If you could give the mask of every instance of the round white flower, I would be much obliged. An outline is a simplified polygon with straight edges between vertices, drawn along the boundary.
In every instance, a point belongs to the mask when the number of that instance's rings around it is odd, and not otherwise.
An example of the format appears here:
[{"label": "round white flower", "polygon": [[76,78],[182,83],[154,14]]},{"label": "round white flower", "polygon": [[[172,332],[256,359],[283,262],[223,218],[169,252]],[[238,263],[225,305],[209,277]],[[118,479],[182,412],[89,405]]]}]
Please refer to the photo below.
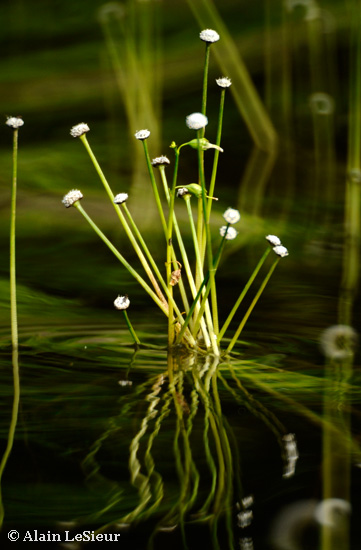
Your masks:
[{"label": "round white flower", "polygon": [[210,43],[217,42],[220,38],[219,34],[215,31],[211,29],[206,29],[202,31],[201,31],[199,36],[202,41]]},{"label": "round white flower", "polygon": [[114,203],[117,204],[121,204],[125,202],[128,198],[128,194],[126,193],[118,193],[114,198]]},{"label": "round white flower", "polygon": [[238,232],[235,228],[231,227],[223,226],[219,230],[222,237],[225,237],[226,240],[231,240],[235,239],[238,234]]},{"label": "round white flower", "polygon": [[238,222],[240,219],[240,212],[237,210],[232,208],[228,208],[224,213],[223,216],[226,222],[230,224],[234,224]]},{"label": "round white flower", "polygon": [[205,127],[208,123],[208,118],[204,115],[201,113],[197,112],[191,114],[186,117],[186,125],[191,129],[198,130]]},{"label": "round white flower", "polygon": [[136,139],[140,140],[144,140],[148,138],[150,135],[150,131],[146,129],[142,129],[144,130],[137,131],[135,134]]},{"label": "round white flower", "polygon": [[66,208],[70,207],[71,206],[76,202],[82,199],[83,195],[81,191],[73,189],[65,195],[62,201]]},{"label": "round white flower", "polygon": [[86,133],[90,131],[90,130],[89,126],[85,123],[79,123],[71,128],[70,133],[73,138],[79,137]]},{"label": "round white flower", "polygon": [[161,166],[168,165],[170,164],[170,160],[165,156],[162,155],[162,156],[154,158],[151,162],[152,165],[155,166]]},{"label": "round white flower", "polygon": [[14,129],[17,129],[24,125],[24,122],[22,118],[20,117],[14,117],[10,116],[9,118],[8,116],[5,124],[10,127]]},{"label": "round white flower", "polygon": [[287,249],[287,248],[281,245],[278,245],[273,247],[273,250],[278,256],[283,257],[290,255]]},{"label": "round white flower", "polygon": [[232,83],[230,78],[226,77],[222,77],[217,79],[216,78],[216,82],[219,87],[226,88],[230,87]]},{"label": "round white flower", "polygon": [[124,310],[128,308],[130,304],[130,301],[127,295],[123,295],[125,296],[119,296],[115,299],[114,304],[115,308],[119,310]]},{"label": "round white flower", "polygon": [[281,241],[277,236],[273,235],[268,235],[265,237],[268,242],[273,246],[277,246],[281,245]]}]

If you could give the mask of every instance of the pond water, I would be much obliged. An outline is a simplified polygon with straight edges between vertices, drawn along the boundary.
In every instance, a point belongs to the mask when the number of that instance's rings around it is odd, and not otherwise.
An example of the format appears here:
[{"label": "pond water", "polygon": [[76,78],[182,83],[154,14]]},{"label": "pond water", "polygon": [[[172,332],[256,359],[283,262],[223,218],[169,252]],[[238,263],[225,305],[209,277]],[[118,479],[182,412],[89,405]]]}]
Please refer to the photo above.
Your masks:
[{"label": "pond water", "polygon": [[[233,359],[225,360],[183,352],[168,355],[161,319],[140,325],[139,335],[144,345],[135,350],[128,333],[112,324],[92,323],[61,326],[35,326],[21,332],[20,361],[21,398],[13,448],[2,481],[2,501],[5,515],[1,543],[6,547],[7,533],[17,530],[20,542],[47,542],[49,547],[80,548],[99,539],[97,543],[139,549],[198,548],[200,544],[213,549],[308,549],[358,548],[361,534],[358,518],[360,506],[361,457],[358,438],[360,423],[358,404],[360,398],[359,371],[353,374],[350,359],[325,361],[313,342],[273,333],[249,333],[250,342],[239,345]],[[3,346],[1,385],[3,389],[1,434],[5,442],[12,408],[11,349]]]}]

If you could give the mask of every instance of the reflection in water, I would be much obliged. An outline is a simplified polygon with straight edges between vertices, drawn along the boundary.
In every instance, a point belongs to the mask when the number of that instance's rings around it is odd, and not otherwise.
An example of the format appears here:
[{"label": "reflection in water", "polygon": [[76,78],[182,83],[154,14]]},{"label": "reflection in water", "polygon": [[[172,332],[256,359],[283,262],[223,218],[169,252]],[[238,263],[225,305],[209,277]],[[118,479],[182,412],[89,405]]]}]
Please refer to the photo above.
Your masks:
[{"label": "reflection in water", "polygon": [[17,341],[15,346],[13,346],[12,354],[13,376],[13,386],[14,390],[13,397],[13,401],[11,417],[6,446],[0,465],[0,530],[2,528],[5,513],[2,495],[2,478],[8,460],[13,447],[14,439],[18,416],[20,396],[20,382],[19,373],[18,352]]},{"label": "reflection in water", "polygon": [[[225,391],[238,403],[269,428],[277,440],[284,463],[284,477],[290,478],[294,473],[298,454],[295,435],[287,433],[286,429],[276,416],[256,399],[242,384],[239,373],[232,363],[219,363],[219,359],[207,355],[201,362],[195,355],[184,360],[179,356],[168,354],[168,369],[133,387],[134,394],[124,400],[118,416],[111,419],[108,427],[92,446],[82,465],[89,485],[107,494],[107,501],[104,507],[90,517],[82,518],[82,522],[101,522],[102,516],[111,517],[98,531],[103,532],[110,529],[123,529],[151,519],[153,528],[148,540],[148,548],[154,548],[161,533],[178,533],[182,541],[182,548],[188,548],[188,531],[192,526],[207,527],[213,550],[241,548],[253,549],[253,541],[248,532],[252,525],[254,499],[253,495],[245,493],[242,482],[239,442],[223,411],[219,390]],[[116,437],[120,432],[122,420],[130,416],[136,403],[141,407],[146,404],[146,408],[130,443],[128,464],[131,484],[135,492],[129,491],[126,496],[120,483],[112,482],[102,474],[98,457],[107,439]],[[174,494],[174,478],[165,477],[164,464],[159,461],[159,450],[157,440],[165,424],[167,433],[171,433],[173,457],[167,457],[168,467],[173,468],[176,475],[178,489]],[[133,494],[136,500],[132,509],[121,516],[116,516],[119,503],[125,496],[129,507],[129,493]],[[237,530],[246,532],[236,543],[235,536]]]}]

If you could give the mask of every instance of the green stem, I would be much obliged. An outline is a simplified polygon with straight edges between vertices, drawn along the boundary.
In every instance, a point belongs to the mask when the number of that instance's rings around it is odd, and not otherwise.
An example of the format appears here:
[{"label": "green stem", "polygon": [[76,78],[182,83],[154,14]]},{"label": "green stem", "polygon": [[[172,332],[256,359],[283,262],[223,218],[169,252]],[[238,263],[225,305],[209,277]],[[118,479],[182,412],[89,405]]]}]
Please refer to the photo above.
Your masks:
[{"label": "green stem", "polygon": [[166,240],[167,238],[167,234],[168,230],[167,225],[162,206],[158,190],[153,171],[147,145],[147,139],[142,140],[146,161],[147,166],[150,178],[153,191],[157,206],[162,225],[164,232]]},{"label": "green stem", "polygon": [[11,325],[12,345],[13,349],[18,349],[18,336],[17,313],[16,286],[16,207],[17,185],[17,169],[18,147],[18,131],[16,128],[13,132],[13,164],[12,185],[11,208],[10,233],[10,295],[11,317]]},{"label": "green stem", "polygon": [[162,287],[168,298],[168,299],[173,300],[173,306],[176,313],[180,322],[183,322],[183,318],[181,313],[179,309],[174,301],[172,296],[159,270],[157,265],[152,256],[138,228],[135,223],[133,218],[129,210],[126,205],[126,203],[122,203],[122,207],[127,216],[132,229],[134,233],[138,239],[158,279],[160,282]]},{"label": "green stem", "polygon": [[[196,296],[191,306],[177,339],[177,343],[179,343],[189,323],[202,292],[205,285],[206,287],[206,291],[203,297],[200,311],[197,318],[196,323],[199,322],[200,316],[203,315],[204,307],[205,302],[208,296],[210,287],[209,280],[209,270],[205,276],[199,288]],[[217,253],[214,262],[215,270],[217,270],[219,263],[225,240],[225,235],[221,242]]]},{"label": "green stem", "polygon": [[73,204],[77,209],[83,216],[88,222],[93,229],[101,239],[108,247],[122,264],[139,283],[160,308],[167,317],[168,315],[168,310],[167,305],[163,303],[151,288],[144,280],[132,267],[108,239],[100,229],[93,221],[88,215],[78,201]]},{"label": "green stem", "polygon": [[86,149],[101,180],[110,200],[111,201],[121,223],[137,255],[155,290],[160,300],[165,304],[167,303],[152,272],[126,220],[119,206],[114,203],[114,195],[102,170],[88,142],[85,134],[79,137]]},{"label": "green stem", "polygon": [[268,282],[280,259],[280,257],[278,257],[273,264],[270,269],[268,273],[262,283],[256,295],[250,305],[239,326],[226,351],[226,353],[230,353],[237,341],[239,336],[245,325],[256,304]]},{"label": "green stem", "polygon": [[[190,196],[185,195],[185,200],[193,239],[196,257],[196,263],[201,279],[204,280],[204,276],[203,271],[201,255],[198,245],[195,225],[194,223],[190,200]],[[207,298],[204,301],[204,306],[203,310],[205,310],[208,330],[211,336],[212,346],[215,353],[218,348],[214,333],[213,324],[209,304]],[[197,320],[201,312],[196,310]],[[196,327],[192,335],[197,336]]]},{"label": "green stem", "polygon": [[124,309],[123,311],[126,323],[131,334],[134,340],[137,345],[140,345],[141,343],[137,335],[136,334],[134,329],[129,319],[129,317],[126,310]]},{"label": "green stem", "polygon": [[[196,285],[191,270],[187,255],[177,221],[174,211],[173,212],[173,222],[176,235],[181,254],[182,259],[184,268],[186,272],[193,299],[196,297],[197,293]],[[206,347],[209,348],[211,347],[211,340],[208,333],[206,325],[204,319],[201,326],[204,339]],[[164,170],[164,166],[162,171],[161,169],[161,175],[165,193],[168,202],[170,202],[170,196]],[[175,185],[176,181],[173,181],[174,189],[172,192],[175,194]],[[188,304],[187,315],[189,312],[189,306]],[[196,336],[195,332],[193,336]]]},{"label": "green stem", "polygon": [[198,156],[199,172],[202,190],[202,203],[203,213],[206,235],[206,246],[208,266],[210,274],[211,298],[213,325],[214,334],[218,335],[219,330],[218,319],[218,314],[217,299],[215,279],[215,269],[213,263],[212,245],[210,228],[206,205],[206,195],[204,171],[203,160],[203,152],[199,144],[200,135],[200,131],[197,131],[198,147]]},{"label": "green stem", "polygon": [[[202,102],[202,111],[201,111],[203,115],[206,115],[207,95],[208,74],[209,66],[210,47],[210,43],[206,42],[205,57],[204,65],[203,80]],[[203,136],[204,134],[204,128],[203,130]]]},{"label": "green stem", "polygon": [[[211,212],[213,200],[212,199],[214,192],[217,172],[219,156],[219,150],[215,148],[213,165],[210,183],[209,190],[209,197],[207,207],[207,218],[210,219]],[[225,95],[226,90],[224,87],[221,92],[220,104],[219,111],[217,132],[216,141],[215,145],[220,146],[222,132],[223,116],[224,109]]]},{"label": "green stem", "polygon": [[220,344],[220,342],[223,338],[224,334],[243,300],[250,287],[271,250],[271,247],[267,248],[250,277],[233,307],[224,324],[219,334],[218,340]]},{"label": "green stem", "polygon": [[10,233],[10,302],[12,353],[13,379],[13,386],[14,390],[11,420],[9,428],[6,447],[0,463],[0,529],[3,523],[5,513],[3,504],[1,483],[4,470],[13,447],[18,415],[20,396],[20,386],[18,356],[18,336],[17,313],[16,286],[16,205],[17,183],[17,168],[18,146],[18,129],[13,129],[13,164],[12,185]]}]

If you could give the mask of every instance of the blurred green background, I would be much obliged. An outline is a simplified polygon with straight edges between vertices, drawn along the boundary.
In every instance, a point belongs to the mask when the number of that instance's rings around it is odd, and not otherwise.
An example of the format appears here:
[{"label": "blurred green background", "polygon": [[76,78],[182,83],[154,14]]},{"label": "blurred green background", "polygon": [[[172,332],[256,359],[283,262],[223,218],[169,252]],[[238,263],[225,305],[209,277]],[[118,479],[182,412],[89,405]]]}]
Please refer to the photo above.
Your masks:
[{"label": "blurred green background", "polygon": [[[20,132],[19,147],[17,249],[20,319],[25,323],[39,322],[44,316],[62,323],[62,316],[82,315],[80,305],[107,311],[118,292],[134,293],[134,305],[140,317],[152,307],[74,209],[65,210],[60,199],[72,188],[80,188],[85,196],[83,203],[100,226],[131,261],[133,257],[82,144],[68,135],[71,126],[83,121],[90,125],[89,141],[115,193],[129,192],[129,207],[162,265],[164,258],[160,227],[153,204],[141,146],[134,138],[135,130],[150,128],[149,148],[152,158],[164,153],[173,160],[169,144],[174,140],[179,144],[194,137],[184,124],[186,114],[200,110],[204,45],[197,36],[202,28],[216,28],[222,39],[212,47],[210,69],[207,138],[214,142],[220,92],[213,79],[225,75],[234,81],[226,100],[221,156],[216,191],[219,201],[214,205],[213,232],[216,237],[225,207],[241,208],[240,238],[227,248],[219,285],[223,290],[222,303],[226,311],[264,249],[264,234],[278,233],[291,253],[279,268],[254,322],[263,329],[277,313],[276,330],[296,331],[316,341],[320,330],[336,321],[342,264],[349,97],[353,41],[353,11],[358,3],[328,0],[322,3],[272,0],[242,1],[135,1],[105,3],[97,0],[75,0],[71,2],[10,0],[0,3],[0,18],[2,22],[0,72],[1,110],[4,122],[8,115],[21,115],[26,123]],[[0,179],[1,323],[5,329],[8,323],[8,245],[11,169],[11,133],[4,123],[0,135],[1,174]],[[252,84],[252,92],[262,106],[260,147],[255,147],[254,128],[246,121],[251,108],[243,96],[246,76]],[[197,178],[195,151],[183,149],[179,183],[189,183]],[[182,205],[177,205],[178,216],[186,218]]]}]

